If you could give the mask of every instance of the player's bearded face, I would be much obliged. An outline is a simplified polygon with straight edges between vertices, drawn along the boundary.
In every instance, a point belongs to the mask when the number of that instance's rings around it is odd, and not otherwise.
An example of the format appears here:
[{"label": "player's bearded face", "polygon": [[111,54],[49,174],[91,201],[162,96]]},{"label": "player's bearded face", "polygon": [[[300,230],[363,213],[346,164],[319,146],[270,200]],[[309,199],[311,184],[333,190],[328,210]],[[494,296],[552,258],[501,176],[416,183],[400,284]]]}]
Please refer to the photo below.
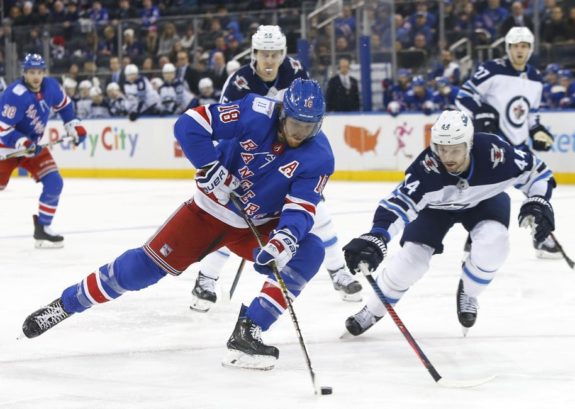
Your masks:
[{"label": "player's bearded face", "polygon": [[313,135],[316,131],[318,124],[299,121],[288,117],[283,120],[279,139],[290,147],[292,148],[296,148]]},{"label": "player's bearded face", "polygon": [[24,74],[24,78],[27,85],[32,91],[37,92],[39,91],[44,77],[46,72],[42,69],[33,68],[25,71]]},{"label": "player's bearded face", "polygon": [[530,49],[530,44],[525,42],[514,44],[509,44],[509,53],[513,64],[520,66],[524,66],[526,64]]},{"label": "player's bearded face", "polygon": [[448,172],[457,174],[465,171],[469,166],[469,157],[466,143],[460,143],[462,144],[450,145],[436,145],[436,151],[442,163]]},{"label": "player's bearded face", "polygon": [[283,52],[279,50],[269,51],[257,50],[256,55],[256,69],[257,75],[261,77],[265,81],[273,81],[277,77],[278,71],[282,61]]}]

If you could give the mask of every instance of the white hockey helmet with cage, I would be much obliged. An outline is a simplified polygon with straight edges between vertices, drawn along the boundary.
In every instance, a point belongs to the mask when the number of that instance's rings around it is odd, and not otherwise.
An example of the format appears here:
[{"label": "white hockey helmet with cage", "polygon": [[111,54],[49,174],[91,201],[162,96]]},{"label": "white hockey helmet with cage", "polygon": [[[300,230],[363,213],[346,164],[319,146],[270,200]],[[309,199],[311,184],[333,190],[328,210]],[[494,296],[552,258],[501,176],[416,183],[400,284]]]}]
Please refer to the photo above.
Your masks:
[{"label": "white hockey helmet with cage", "polygon": [[524,42],[530,44],[530,50],[527,57],[525,61],[528,61],[533,51],[534,41],[534,36],[530,29],[526,27],[512,27],[507,33],[505,37],[505,48],[507,56],[511,61],[510,48],[510,44],[516,44]]},{"label": "white hockey helmet with cage", "polygon": [[437,120],[431,129],[431,148],[433,152],[437,154],[437,145],[454,145],[463,143],[467,143],[467,151],[470,152],[473,144],[474,128],[471,118],[465,113],[461,111],[451,110],[447,110],[442,112]]},{"label": "white hockey helmet with cage", "polygon": [[255,59],[255,50],[272,51],[282,51],[282,61],[285,57],[287,52],[286,39],[279,26],[275,25],[259,25],[257,32],[252,35],[251,44],[251,58],[253,62]]}]

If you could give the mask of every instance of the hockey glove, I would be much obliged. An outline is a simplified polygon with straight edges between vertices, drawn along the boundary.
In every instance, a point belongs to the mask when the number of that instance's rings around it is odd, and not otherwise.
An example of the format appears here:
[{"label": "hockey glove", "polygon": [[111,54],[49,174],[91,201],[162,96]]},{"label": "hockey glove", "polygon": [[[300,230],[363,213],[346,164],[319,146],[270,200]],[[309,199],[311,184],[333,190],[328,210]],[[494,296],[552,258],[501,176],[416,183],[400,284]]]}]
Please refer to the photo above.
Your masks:
[{"label": "hockey glove", "polygon": [[134,121],[136,121],[138,119],[139,115],[137,112],[130,112],[128,115],[128,119],[133,122]]},{"label": "hockey glove", "polygon": [[233,175],[218,161],[214,161],[197,171],[196,178],[195,178],[198,188],[214,200],[223,205],[225,205],[229,202],[231,193],[239,187],[240,183],[239,179]]},{"label": "hockey glove", "polygon": [[16,141],[15,146],[16,151],[26,151],[20,156],[30,158],[35,156],[40,153],[43,148],[39,146],[34,143],[29,139],[25,137],[21,137]]},{"label": "hockey glove", "polygon": [[78,119],[74,119],[64,124],[65,131],[66,129],[67,136],[71,138],[76,146],[80,145],[86,137],[87,133],[86,129],[82,126],[80,121]]},{"label": "hockey glove", "polygon": [[529,131],[530,136],[532,140],[533,149],[537,151],[549,151],[553,145],[554,139],[553,135],[549,133],[547,129],[543,125],[538,124]]},{"label": "hockey glove", "polygon": [[493,133],[496,134],[499,129],[499,117],[498,113],[495,109],[488,105],[482,105],[480,111],[475,114],[473,124],[474,122],[474,126],[475,132]]},{"label": "hockey glove", "polygon": [[350,241],[347,245],[343,247],[344,255],[349,270],[354,274],[361,271],[359,265],[363,262],[367,263],[369,271],[372,272],[376,270],[387,254],[387,246],[385,238],[381,235],[377,234],[367,233]]},{"label": "hockey glove", "polygon": [[296,239],[288,229],[281,229],[279,230],[275,230],[271,233],[269,241],[265,246],[254,251],[254,268],[259,272],[265,274],[273,274],[269,266],[271,262],[275,262],[278,272],[282,270],[296,253],[298,247]]},{"label": "hockey glove", "polygon": [[532,230],[532,234],[537,243],[539,243],[546,239],[555,228],[553,208],[547,200],[541,196],[534,196],[526,199],[520,209],[518,218],[520,227],[530,227]]}]

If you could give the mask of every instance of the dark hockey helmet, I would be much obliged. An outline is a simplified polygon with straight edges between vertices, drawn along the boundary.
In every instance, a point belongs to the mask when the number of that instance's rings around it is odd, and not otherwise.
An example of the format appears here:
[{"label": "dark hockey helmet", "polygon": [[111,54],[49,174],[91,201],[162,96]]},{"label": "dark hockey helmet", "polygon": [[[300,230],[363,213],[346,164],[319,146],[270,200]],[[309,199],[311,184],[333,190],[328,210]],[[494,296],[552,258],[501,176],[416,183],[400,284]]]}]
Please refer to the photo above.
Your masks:
[{"label": "dark hockey helmet", "polygon": [[320,130],[325,112],[325,104],[323,94],[318,82],[314,80],[308,80],[297,78],[285,92],[283,96],[283,101],[282,119],[289,119],[300,125],[304,129],[309,131],[307,138],[317,135]]},{"label": "dark hockey helmet", "polygon": [[23,70],[34,69],[46,69],[46,65],[45,61],[41,55],[37,54],[28,53],[25,57],[22,64]]}]

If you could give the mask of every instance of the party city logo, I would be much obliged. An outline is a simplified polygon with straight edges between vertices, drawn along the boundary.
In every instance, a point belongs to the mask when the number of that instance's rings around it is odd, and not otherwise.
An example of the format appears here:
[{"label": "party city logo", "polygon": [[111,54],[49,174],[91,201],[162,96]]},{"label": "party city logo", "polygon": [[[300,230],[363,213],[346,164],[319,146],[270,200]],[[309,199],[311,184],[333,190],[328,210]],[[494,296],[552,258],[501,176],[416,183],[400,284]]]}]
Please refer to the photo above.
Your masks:
[{"label": "party city logo", "polygon": [[[65,141],[60,144],[62,150],[83,150],[88,151],[91,157],[95,156],[98,151],[126,151],[131,158],[135,153],[139,137],[139,133],[128,133],[122,128],[108,126],[103,128],[100,133],[90,133],[89,128],[87,137],[78,147],[74,146],[70,141]],[[49,140],[53,142],[65,137],[65,133],[60,133],[58,129],[54,128],[49,128]]]}]

